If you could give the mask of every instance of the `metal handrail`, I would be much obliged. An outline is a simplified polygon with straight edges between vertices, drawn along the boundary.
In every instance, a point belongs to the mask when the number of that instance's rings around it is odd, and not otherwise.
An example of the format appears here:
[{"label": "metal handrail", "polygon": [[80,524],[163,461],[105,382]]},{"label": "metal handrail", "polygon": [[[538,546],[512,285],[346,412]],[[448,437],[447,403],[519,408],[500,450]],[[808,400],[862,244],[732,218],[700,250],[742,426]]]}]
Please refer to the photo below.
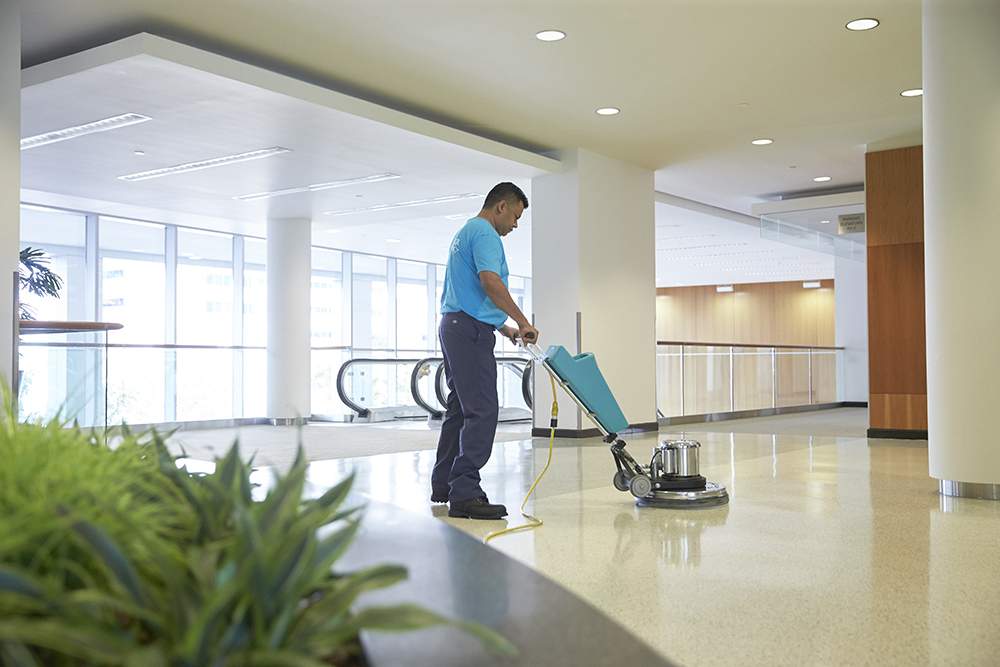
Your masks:
[{"label": "metal handrail", "polygon": [[[513,368],[522,378],[522,396],[529,411],[533,406],[533,400],[531,392],[530,377],[532,365],[530,359],[526,357],[501,356],[495,358],[498,364]],[[441,380],[444,370],[444,364],[440,363],[435,374],[434,384],[436,397],[440,405],[447,406],[447,398],[443,393]],[[423,402],[417,398],[416,384],[411,384],[416,401],[423,406]],[[423,361],[434,361],[443,362],[443,358],[437,357],[430,357]],[[424,407],[433,415],[437,411]],[[517,364],[524,364],[523,368],[517,368]]]},{"label": "metal handrail", "polygon": [[421,359],[408,359],[390,358],[386,359],[368,358],[356,358],[345,361],[338,372],[337,381],[337,392],[342,402],[352,410],[358,413],[359,417],[366,417],[371,414],[370,410],[356,403],[346,395],[343,385],[343,380],[349,367],[355,364],[364,363],[394,363],[399,364],[412,363],[416,364],[422,361]]},{"label": "metal handrail", "polygon": [[699,342],[684,341],[657,341],[657,345],[671,345],[690,346],[713,347],[755,348],[782,348],[805,349],[830,350],[842,350],[846,348],[835,346],[805,345],[787,344],[773,344],[727,343]]}]

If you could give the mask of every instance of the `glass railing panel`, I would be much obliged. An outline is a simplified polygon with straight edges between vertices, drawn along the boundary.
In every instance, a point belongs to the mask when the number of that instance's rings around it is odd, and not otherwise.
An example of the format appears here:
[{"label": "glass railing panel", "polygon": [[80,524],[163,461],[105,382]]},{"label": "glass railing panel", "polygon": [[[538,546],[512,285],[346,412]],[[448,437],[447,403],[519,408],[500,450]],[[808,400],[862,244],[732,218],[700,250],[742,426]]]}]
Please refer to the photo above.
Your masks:
[{"label": "glass railing panel", "polygon": [[824,403],[837,402],[837,362],[838,354],[837,350],[821,350],[813,349],[812,354],[812,403]]},{"label": "glass railing panel", "polygon": [[[166,358],[168,351],[160,347],[111,347],[108,351],[108,425],[133,424],[151,424],[167,421],[165,416],[166,372]],[[222,350],[223,354],[230,354],[229,350]]]},{"label": "glass railing panel", "polygon": [[233,350],[229,348],[195,349],[186,348],[167,349],[166,358],[168,366],[173,355],[176,366],[176,415],[173,421],[192,421],[226,419],[231,419],[233,415]]},{"label": "glass railing panel", "polygon": [[663,417],[680,416],[684,414],[683,397],[681,345],[657,345],[656,360],[656,366],[657,408]]},{"label": "glass railing panel", "polygon": [[734,347],[733,369],[734,395],[734,411],[765,409],[774,407],[774,380],[772,347]]},{"label": "glass railing panel", "polygon": [[315,415],[322,415],[326,417],[342,417],[351,413],[340,399],[337,390],[337,377],[342,364],[350,357],[350,351],[342,349],[314,349],[311,353],[311,368],[312,372],[311,387],[311,412]]},{"label": "glass railing panel", "polygon": [[267,386],[266,349],[243,349],[242,354],[243,376],[243,401],[242,412],[239,416],[243,418],[263,418],[267,416],[266,402]]},{"label": "glass railing panel", "polygon": [[685,346],[684,362],[684,415],[701,414],[732,411],[732,391],[730,369],[730,348],[718,346],[693,346]]},{"label": "glass railing panel", "polygon": [[103,427],[105,423],[105,361],[104,334],[73,333],[69,334],[33,334],[22,336],[20,341],[18,410],[20,420],[50,420],[56,418],[86,427]]},{"label": "glass railing panel", "polygon": [[777,347],[776,352],[776,374],[777,380],[776,407],[810,405],[810,389],[809,372],[810,352],[808,348],[797,348]]},{"label": "glass railing panel", "polygon": [[525,412],[525,418],[530,417],[530,410],[524,398],[522,384],[522,376],[528,360],[524,364],[508,362],[498,363],[497,387],[499,404],[501,408],[513,409]]}]

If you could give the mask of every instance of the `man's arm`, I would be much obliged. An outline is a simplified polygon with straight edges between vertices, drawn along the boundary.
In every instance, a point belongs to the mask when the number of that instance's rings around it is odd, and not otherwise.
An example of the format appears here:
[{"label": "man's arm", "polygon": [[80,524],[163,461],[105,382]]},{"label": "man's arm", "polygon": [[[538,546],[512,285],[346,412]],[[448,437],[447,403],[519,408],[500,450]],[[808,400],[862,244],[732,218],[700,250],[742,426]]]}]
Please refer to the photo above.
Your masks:
[{"label": "man's arm", "polygon": [[514,301],[499,275],[491,271],[481,271],[479,275],[482,286],[487,295],[495,305],[517,323],[520,336],[526,342],[537,342],[538,332],[530,323]]}]

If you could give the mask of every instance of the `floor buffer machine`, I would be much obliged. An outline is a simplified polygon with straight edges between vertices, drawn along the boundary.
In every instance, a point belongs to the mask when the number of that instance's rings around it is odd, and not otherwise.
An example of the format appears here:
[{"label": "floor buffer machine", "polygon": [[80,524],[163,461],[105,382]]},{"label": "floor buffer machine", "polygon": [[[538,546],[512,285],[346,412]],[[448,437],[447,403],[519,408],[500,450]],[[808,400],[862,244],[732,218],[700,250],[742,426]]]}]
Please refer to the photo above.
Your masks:
[{"label": "floor buffer machine", "polygon": [[529,342],[525,347],[534,360],[544,367],[557,383],[563,388],[604,435],[604,441],[609,444],[617,466],[613,481],[615,488],[622,492],[629,491],[637,500],[637,504],[644,507],[679,509],[703,509],[724,506],[730,500],[724,485],[707,481],[699,472],[699,442],[691,440],[662,441],[656,448],[648,467],[640,464],[626,451],[624,442],[617,434],[628,427],[628,423],[597,365],[593,353],[571,355],[562,345],[551,345],[543,352],[539,346]]}]

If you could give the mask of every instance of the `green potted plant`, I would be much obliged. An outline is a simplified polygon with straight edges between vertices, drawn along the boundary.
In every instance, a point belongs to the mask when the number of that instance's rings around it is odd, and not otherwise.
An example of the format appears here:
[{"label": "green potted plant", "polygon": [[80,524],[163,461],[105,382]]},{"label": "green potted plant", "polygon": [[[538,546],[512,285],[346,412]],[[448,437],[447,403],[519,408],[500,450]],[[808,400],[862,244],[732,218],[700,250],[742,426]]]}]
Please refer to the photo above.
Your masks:
[{"label": "green potted plant", "polygon": [[314,667],[365,664],[359,637],[361,630],[412,630],[445,623],[471,631],[496,653],[516,656],[516,649],[493,631],[472,623],[448,619],[415,605],[355,608],[359,593],[390,585],[407,577],[404,567],[380,564],[357,572],[336,572],[335,563],[358,531],[361,508],[343,507],[352,482],[349,478],[314,500],[301,500],[307,465],[301,450],[293,467],[261,501],[253,501],[249,466],[240,459],[237,443],[209,475],[193,475],[178,467],[157,434],[127,434],[114,452],[97,437],[55,422],[18,424],[8,404],[0,431],[0,549],[0,664],[19,667],[113,665],[155,667],[191,667],[244,665]]},{"label": "green potted plant", "polygon": [[[59,297],[59,292],[63,285],[62,279],[48,267],[49,257],[40,249],[26,247],[20,251],[19,260],[19,288],[41,297],[48,296]],[[35,320],[33,308],[21,301],[19,307],[19,319],[26,320]]]}]

